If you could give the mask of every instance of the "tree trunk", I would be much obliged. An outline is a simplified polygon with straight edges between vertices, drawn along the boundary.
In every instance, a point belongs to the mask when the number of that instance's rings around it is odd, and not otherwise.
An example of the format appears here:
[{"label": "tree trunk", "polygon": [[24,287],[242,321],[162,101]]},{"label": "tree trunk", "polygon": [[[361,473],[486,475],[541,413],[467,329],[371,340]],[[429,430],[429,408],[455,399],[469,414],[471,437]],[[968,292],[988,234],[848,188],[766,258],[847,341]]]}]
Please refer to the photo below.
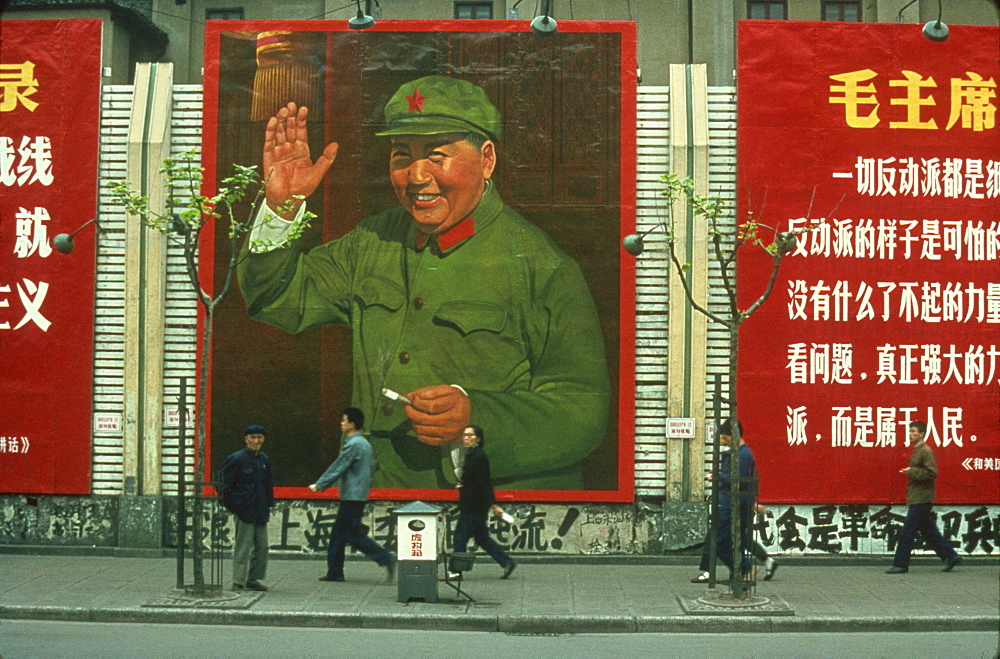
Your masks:
[{"label": "tree trunk", "polygon": [[744,588],[744,579],[742,561],[742,550],[741,490],[739,460],[739,444],[742,436],[739,430],[737,399],[737,382],[739,318],[734,318],[729,327],[729,418],[732,440],[730,450],[730,505],[731,515],[730,542],[731,546],[730,551],[732,567],[730,583],[732,594],[741,599]]},{"label": "tree trunk", "polygon": [[196,458],[194,471],[195,487],[192,517],[192,553],[194,588],[197,593],[205,592],[203,531],[204,527],[203,516],[204,510],[200,475],[204,472],[205,466],[207,387],[213,323],[213,303],[204,303],[205,315],[203,330],[203,343],[199,372],[196,437]]}]

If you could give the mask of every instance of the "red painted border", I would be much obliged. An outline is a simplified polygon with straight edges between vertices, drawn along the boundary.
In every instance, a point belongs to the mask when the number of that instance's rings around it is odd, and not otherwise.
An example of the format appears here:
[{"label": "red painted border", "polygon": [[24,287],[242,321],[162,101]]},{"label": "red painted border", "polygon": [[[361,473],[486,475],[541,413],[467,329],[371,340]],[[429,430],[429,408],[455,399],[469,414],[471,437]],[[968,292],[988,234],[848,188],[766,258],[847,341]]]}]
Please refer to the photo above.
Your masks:
[{"label": "red painted border", "polygon": [[[618,470],[618,490],[497,490],[498,499],[505,501],[587,502],[630,502],[634,500],[635,334],[635,262],[619,251],[619,379],[618,412],[619,424],[628,430],[619,439]],[[578,21],[558,20],[559,31],[569,33],[616,33],[621,35],[620,77],[621,81],[620,114],[619,228],[620,238],[634,232],[636,205],[636,146],[637,58],[636,23],[621,21]],[[329,32],[348,32],[347,20],[315,21],[209,21],[206,25],[204,83],[204,124],[211,127],[217,124],[220,33],[236,31],[287,30]],[[365,32],[531,32],[528,20],[454,21],[401,21],[381,20]],[[376,489],[371,491],[371,500],[414,500],[449,501],[457,499],[457,493],[447,490],[400,489]],[[202,143],[203,163],[205,174],[204,195],[214,193],[217,143],[215,130],[204,130]],[[214,267],[214,234],[206,229],[201,245],[204,258],[201,269],[202,285],[211,290]],[[280,487],[275,490],[277,498],[320,499],[336,498],[338,490],[332,489],[320,494],[311,493],[307,488]],[[211,443],[210,438],[206,450],[206,466],[204,474],[207,480]],[[204,311],[199,306],[199,346],[204,319]],[[211,428],[210,418],[211,402],[209,397],[207,426]],[[207,390],[211,396],[211,381]]]},{"label": "red painted border", "polygon": [[[234,28],[228,21],[210,21],[206,24],[203,84],[203,125],[213,127],[217,126],[220,33]],[[199,277],[202,288],[207,291],[214,291],[214,272],[215,266],[214,251],[215,227],[212,223],[202,234],[199,249]],[[204,176],[202,188],[202,195],[210,196],[215,193],[215,175],[217,163],[217,134],[215,130],[203,130],[201,151]],[[210,366],[205,390],[207,399],[205,426],[206,430],[205,465],[195,465],[195,474],[201,468],[204,481],[211,481],[211,439],[209,435],[211,426],[211,410],[212,370]],[[203,331],[205,320],[204,306],[199,303],[198,310],[196,367],[200,373],[202,362]],[[196,391],[193,397],[197,404],[201,393]],[[197,460],[197,425],[194,452]]]}]

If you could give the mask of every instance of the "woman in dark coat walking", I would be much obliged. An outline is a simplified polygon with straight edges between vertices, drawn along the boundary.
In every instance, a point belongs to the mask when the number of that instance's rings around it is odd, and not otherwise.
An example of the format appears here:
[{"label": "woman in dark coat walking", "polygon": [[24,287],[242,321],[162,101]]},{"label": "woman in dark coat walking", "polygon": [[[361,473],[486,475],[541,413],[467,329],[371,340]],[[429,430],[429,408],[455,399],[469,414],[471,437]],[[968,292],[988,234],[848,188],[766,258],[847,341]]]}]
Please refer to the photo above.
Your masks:
[{"label": "woman in dark coat walking", "polygon": [[515,569],[516,563],[490,536],[486,524],[487,514],[491,509],[495,516],[503,516],[503,510],[496,503],[490,475],[489,460],[483,448],[484,436],[483,431],[479,426],[470,425],[465,428],[462,434],[462,441],[467,450],[460,480],[456,486],[459,490],[459,515],[456,525],[454,540],[454,552],[465,552],[468,542],[472,537],[503,569],[502,579],[507,579]]}]

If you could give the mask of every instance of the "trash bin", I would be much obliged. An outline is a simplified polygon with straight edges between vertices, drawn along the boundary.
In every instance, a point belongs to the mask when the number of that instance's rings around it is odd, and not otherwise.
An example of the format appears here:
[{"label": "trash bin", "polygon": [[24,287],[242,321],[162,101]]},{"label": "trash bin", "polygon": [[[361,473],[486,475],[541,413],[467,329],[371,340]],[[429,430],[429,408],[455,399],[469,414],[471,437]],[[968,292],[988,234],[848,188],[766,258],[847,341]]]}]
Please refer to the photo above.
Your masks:
[{"label": "trash bin", "polygon": [[415,501],[395,510],[397,518],[397,570],[398,602],[420,600],[431,603],[438,601],[437,559],[438,537],[438,517],[443,509],[420,501]]}]

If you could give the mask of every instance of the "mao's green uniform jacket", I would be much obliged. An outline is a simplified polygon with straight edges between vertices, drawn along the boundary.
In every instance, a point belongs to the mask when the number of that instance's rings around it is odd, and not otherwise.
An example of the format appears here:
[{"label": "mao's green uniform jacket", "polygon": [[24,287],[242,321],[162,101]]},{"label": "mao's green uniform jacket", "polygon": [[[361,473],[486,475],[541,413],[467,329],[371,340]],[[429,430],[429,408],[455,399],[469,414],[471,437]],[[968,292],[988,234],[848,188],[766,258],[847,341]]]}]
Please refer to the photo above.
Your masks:
[{"label": "mao's green uniform jacket", "polygon": [[379,465],[374,485],[383,488],[453,488],[456,479],[449,449],[419,443],[400,404],[391,405],[380,393],[383,386],[403,394],[430,385],[460,385],[471,397],[471,422],[485,428],[495,482],[502,489],[579,489],[582,485],[580,462],[600,444],[606,431],[609,403],[609,383],[602,335],[594,303],[579,268],[543,232],[503,204],[492,184],[470,219],[474,232],[459,243],[441,250],[434,241],[417,250],[414,222],[401,207],[365,219],[347,235],[303,254],[296,244],[249,256],[239,266],[239,280],[251,316],[293,333],[328,324],[350,324],[353,332],[353,404],[362,409]]}]

